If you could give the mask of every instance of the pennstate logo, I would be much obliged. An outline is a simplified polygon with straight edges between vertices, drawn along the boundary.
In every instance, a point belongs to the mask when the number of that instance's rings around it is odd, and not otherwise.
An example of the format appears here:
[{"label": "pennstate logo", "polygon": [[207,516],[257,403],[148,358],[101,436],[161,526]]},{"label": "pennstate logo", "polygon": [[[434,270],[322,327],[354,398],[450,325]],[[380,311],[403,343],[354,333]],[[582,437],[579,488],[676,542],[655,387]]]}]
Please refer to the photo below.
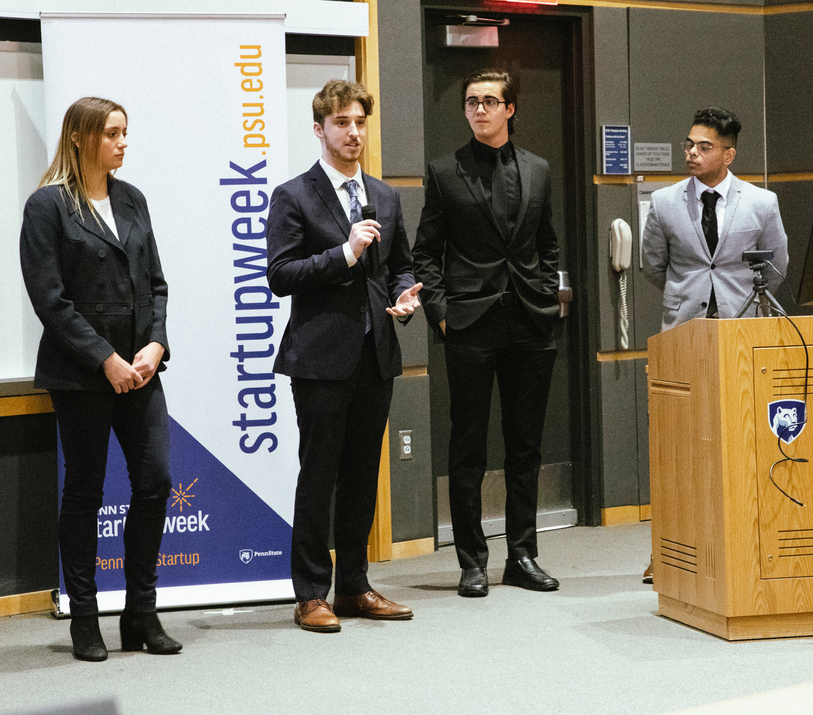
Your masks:
[{"label": "pennstate logo", "polygon": [[252,560],[254,553],[252,549],[244,549],[239,552],[239,558],[244,564],[248,564]]},{"label": "pennstate logo", "polygon": [[784,442],[789,444],[799,437],[805,428],[806,418],[805,401],[793,399],[785,399],[768,403],[768,420],[772,433]]}]

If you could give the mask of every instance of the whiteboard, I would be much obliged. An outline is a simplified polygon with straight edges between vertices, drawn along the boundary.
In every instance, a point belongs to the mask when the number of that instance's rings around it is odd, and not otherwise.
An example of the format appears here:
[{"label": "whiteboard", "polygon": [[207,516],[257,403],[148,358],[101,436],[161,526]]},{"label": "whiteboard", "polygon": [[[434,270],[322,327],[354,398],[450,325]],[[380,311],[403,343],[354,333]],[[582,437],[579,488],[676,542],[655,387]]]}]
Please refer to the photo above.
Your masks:
[{"label": "whiteboard", "polygon": [[0,379],[23,380],[32,378],[41,328],[27,297],[19,267],[19,233],[25,201],[37,186],[46,168],[45,123],[41,46],[37,44],[0,42],[0,168],[0,249]]}]

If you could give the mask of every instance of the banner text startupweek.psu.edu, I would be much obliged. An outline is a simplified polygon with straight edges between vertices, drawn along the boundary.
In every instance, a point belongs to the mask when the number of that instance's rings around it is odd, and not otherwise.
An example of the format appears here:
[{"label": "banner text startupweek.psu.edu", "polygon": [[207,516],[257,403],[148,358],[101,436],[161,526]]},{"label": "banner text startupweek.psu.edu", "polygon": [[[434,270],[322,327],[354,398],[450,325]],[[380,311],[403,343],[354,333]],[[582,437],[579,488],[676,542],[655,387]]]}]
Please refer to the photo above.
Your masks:
[{"label": "banner text startupweek.psu.edu", "polygon": [[[267,163],[265,159],[248,167],[241,166],[244,162],[229,162],[232,174],[219,180],[220,185],[235,187],[229,202],[235,214],[231,229],[234,255],[234,305],[236,326],[254,325],[253,332],[236,332],[236,348],[229,356],[236,359],[237,380],[242,386],[237,395],[237,402],[244,410],[232,424],[240,429],[239,446],[244,453],[254,453],[264,445],[270,453],[278,447],[278,439],[274,431],[268,430],[277,422],[275,375],[270,368],[275,348],[271,341],[274,331],[274,315],[279,313],[280,305],[267,286],[266,218],[269,202],[268,194],[256,187],[268,185],[268,178],[259,174],[265,170]],[[263,132],[265,128],[262,72],[262,50],[260,45],[241,45],[240,61],[234,64],[240,69],[242,89],[250,101],[242,103],[243,149],[255,150],[270,147]]]}]

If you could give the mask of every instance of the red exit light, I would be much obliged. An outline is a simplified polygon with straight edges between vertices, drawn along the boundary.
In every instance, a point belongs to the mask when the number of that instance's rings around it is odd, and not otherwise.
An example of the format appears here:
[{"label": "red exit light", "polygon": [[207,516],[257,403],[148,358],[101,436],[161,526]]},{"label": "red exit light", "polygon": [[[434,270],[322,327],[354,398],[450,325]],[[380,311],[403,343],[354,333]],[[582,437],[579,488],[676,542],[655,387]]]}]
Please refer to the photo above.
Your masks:
[{"label": "red exit light", "polygon": [[512,4],[524,4],[547,5],[558,5],[558,0],[503,0],[506,2]]}]

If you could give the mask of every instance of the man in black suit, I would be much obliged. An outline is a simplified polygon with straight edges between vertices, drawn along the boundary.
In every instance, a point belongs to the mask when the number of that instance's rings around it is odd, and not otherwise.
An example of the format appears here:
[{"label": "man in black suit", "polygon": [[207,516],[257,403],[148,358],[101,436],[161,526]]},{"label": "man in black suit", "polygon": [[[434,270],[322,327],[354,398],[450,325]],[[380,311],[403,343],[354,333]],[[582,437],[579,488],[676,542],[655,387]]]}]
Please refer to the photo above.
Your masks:
[{"label": "man in black suit", "polygon": [[505,452],[507,560],[502,583],[540,591],[557,590],[558,581],[544,572],[534,561],[537,555],[536,517],[541,438],[555,353],[552,329],[558,310],[557,241],[551,222],[549,168],[547,162],[515,146],[509,141],[517,108],[517,93],[510,75],[496,70],[472,73],[463,83],[462,104],[474,136],[467,145],[429,165],[425,203],[413,253],[416,277],[424,283],[422,298],[428,321],[444,336],[452,423],[449,450],[449,476],[452,525],[462,575],[457,592],[462,596],[485,596],[488,592],[487,566],[488,550],[481,523],[481,488],[486,466],[486,447],[491,395],[495,373],[499,384]]},{"label": "man in black suit", "polygon": [[[372,113],[373,98],[361,85],[333,79],[313,98],[314,130],[322,145],[322,158],[307,172],[277,187],[272,196],[267,227],[269,287],[279,296],[292,295],[291,313],[275,363],[275,371],[290,376],[300,435],[300,471],[296,490],[291,557],[292,580],[296,597],[295,622],[308,631],[339,632],[339,616],[402,620],[413,617],[410,608],[388,601],[370,587],[367,577],[367,542],[374,517],[380,455],[392,392],[393,378],[401,373],[401,355],[391,315],[405,323],[419,304],[409,249],[397,191],[361,171],[358,160],[365,146],[368,116]],[[335,601],[332,608],[327,602],[333,568],[329,547],[330,502],[335,487],[334,541],[336,557]],[[362,220],[361,207],[366,204],[375,208],[377,217]],[[369,247],[376,240],[378,259]]]}]

